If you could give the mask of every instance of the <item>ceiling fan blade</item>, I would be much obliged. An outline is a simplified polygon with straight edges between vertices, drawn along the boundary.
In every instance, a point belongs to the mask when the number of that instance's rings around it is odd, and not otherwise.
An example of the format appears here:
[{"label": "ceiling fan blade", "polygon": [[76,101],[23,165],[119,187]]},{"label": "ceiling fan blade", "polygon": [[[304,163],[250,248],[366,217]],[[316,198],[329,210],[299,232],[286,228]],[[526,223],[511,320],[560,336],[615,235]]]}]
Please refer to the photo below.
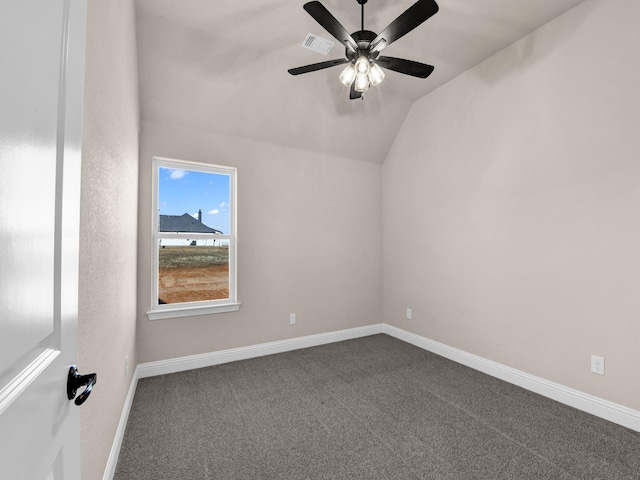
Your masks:
[{"label": "ceiling fan blade", "polygon": [[418,0],[415,4],[410,7],[383,30],[371,43],[371,52],[375,53],[380,51],[418,26],[439,11],[439,8],[435,0]]},{"label": "ceiling fan blade", "polygon": [[356,99],[362,98],[362,92],[359,92],[355,90],[355,83],[353,83],[350,88],[350,97],[349,97],[351,100]]},{"label": "ceiling fan blade", "polygon": [[312,1],[305,4],[303,7],[323,28],[353,52],[357,52],[357,44],[350,34],[326,8],[318,1]]},{"label": "ceiling fan blade", "polygon": [[336,60],[331,60],[308,65],[294,68],[287,70],[292,75],[297,75],[311,72],[335,66],[350,62],[348,59],[334,59]]},{"label": "ceiling fan blade", "polygon": [[397,72],[421,78],[427,78],[434,70],[433,66],[409,60],[394,57],[380,56],[376,61],[380,66]]}]

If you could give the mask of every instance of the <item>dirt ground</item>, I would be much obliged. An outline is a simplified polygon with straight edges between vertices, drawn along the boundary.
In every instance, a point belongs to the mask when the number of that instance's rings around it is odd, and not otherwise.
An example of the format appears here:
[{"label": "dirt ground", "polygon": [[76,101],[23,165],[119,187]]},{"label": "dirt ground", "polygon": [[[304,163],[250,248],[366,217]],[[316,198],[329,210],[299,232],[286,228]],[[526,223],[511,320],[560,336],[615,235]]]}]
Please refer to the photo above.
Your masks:
[{"label": "dirt ground", "polygon": [[159,268],[159,298],[167,304],[174,303],[226,299],[229,295],[229,280],[228,265],[212,265],[201,267],[187,267]]}]

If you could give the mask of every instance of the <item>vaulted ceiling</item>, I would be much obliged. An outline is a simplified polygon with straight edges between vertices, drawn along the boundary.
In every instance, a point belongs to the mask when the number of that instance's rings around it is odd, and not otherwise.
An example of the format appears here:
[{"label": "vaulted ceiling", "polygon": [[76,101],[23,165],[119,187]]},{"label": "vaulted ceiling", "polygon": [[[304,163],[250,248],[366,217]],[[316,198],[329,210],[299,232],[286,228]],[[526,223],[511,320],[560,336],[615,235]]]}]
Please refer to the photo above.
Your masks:
[{"label": "vaulted ceiling", "polygon": [[[141,112],[142,121],[169,124],[335,155],[382,163],[386,156],[413,102],[583,1],[579,0],[438,0],[440,12],[386,49],[383,54],[435,65],[434,73],[424,80],[389,71],[383,83],[369,90],[363,100],[349,100],[348,89],[337,80],[343,66],[296,76],[289,75],[286,69],[344,56],[344,49],[338,44],[325,56],[300,47],[308,32],[334,40],[303,8],[304,0],[135,0],[137,29]],[[365,28],[378,33],[416,0],[369,0],[365,6]],[[323,4],[350,33],[360,29],[360,6],[356,0],[322,0]]]}]

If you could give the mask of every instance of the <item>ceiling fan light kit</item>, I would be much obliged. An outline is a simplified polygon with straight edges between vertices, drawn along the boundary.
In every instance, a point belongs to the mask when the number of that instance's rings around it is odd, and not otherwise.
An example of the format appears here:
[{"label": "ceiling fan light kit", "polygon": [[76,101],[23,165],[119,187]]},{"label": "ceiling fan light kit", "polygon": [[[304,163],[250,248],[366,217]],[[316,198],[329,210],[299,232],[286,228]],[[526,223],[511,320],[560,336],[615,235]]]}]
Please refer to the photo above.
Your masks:
[{"label": "ceiling fan light kit", "polygon": [[363,93],[368,90],[370,86],[376,86],[381,83],[385,76],[384,72],[377,64],[369,60],[366,56],[362,55],[353,63],[349,63],[339,76],[340,81],[347,87],[351,87],[355,80],[355,91]]},{"label": "ceiling fan light kit", "polygon": [[288,70],[291,75],[297,75],[344,64],[348,64],[339,76],[341,83],[350,88],[350,99],[362,98],[364,93],[371,87],[379,85],[385,77],[382,67],[404,74],[426,79],[434,70],[433,66],[409,60],[392,57],[381,56],[380,52],[389,45],[409,32],[438,12],[439,8],[435,0],[419,0],[398,17],[379,34],[364,29],[364,5],[368,0],[356,0],[361,6],[361,30],[350,34],[319,1],[308,2],[303,7],[320,25],[345,46],[345,57],[295,68]]}]

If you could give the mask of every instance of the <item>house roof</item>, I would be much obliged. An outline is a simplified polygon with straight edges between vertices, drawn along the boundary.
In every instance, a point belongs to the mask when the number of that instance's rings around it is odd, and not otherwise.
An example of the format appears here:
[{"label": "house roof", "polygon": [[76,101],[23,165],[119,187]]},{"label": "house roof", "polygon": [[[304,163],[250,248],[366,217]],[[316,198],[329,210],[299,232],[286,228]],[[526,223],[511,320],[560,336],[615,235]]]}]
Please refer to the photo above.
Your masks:
[{"label": "house roof", "polygon": [[192,233],[206,233],[220,234],[224,233],[220,231],[207,226],[189,214],[186,213],[180,216],[176,215],[160,215],[160,232]]}]

